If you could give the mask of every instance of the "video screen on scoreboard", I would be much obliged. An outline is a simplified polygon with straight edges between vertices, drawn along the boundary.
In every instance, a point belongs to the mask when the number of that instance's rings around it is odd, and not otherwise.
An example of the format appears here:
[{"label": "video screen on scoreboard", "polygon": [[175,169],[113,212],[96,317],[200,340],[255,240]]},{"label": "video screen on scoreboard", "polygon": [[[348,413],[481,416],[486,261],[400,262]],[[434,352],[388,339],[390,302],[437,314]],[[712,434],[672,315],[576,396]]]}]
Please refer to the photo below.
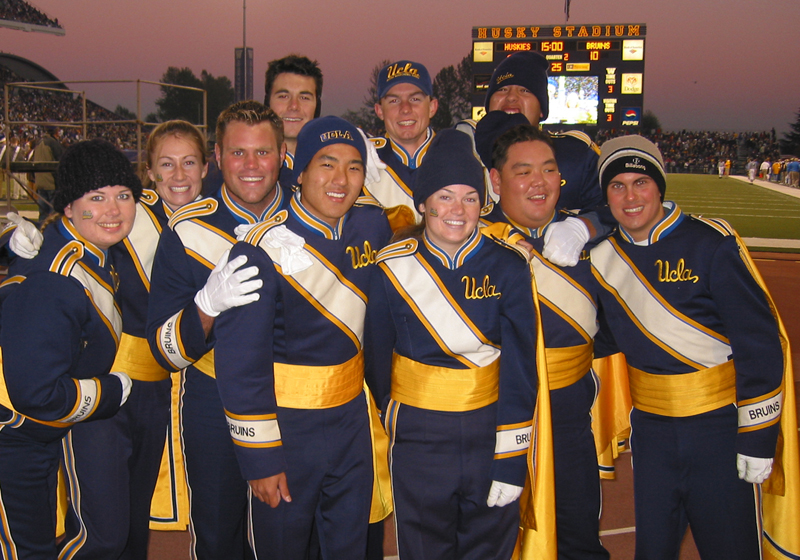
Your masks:
[{"label": "video screen on scoreboard", "polygon": [[562,124],[573,125],[577,124],[596,125],[598,121],[598,104],[599,78],[595,76],[550,76],[548,80],[549,106],[549,116],[542,124]]}]

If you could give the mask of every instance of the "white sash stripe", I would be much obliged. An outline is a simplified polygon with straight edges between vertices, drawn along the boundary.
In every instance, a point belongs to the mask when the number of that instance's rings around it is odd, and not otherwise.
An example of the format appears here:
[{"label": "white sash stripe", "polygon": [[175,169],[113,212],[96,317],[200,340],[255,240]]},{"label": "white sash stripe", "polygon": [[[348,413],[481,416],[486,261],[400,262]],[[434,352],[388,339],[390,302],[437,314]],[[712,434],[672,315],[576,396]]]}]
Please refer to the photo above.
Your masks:
[{"label": "white sash stripe", "polygon": [[76,411],[61,422],[74,423],[79,422],[89,417],[96,407],[97,403],[98,384],[95,379],[83,379],[76,380],[79,388],[78,401],[79,405]]},{"label": "white sash stripe", "polygon": [[136,258],[145,274],[147,281],[151,280],[152,269],[156,248],[160,235],[159,230],[153,220],[152,214],[145,209],[143,205],[139,202],[136,209],[136,216],[132,230],[128,236],[128,240],[133,248],[135,255],[131,255]]},{"label": "white sash stripe", "polygon": [[495,454],[505,454],[529,449],[531,441],[532,426],[528,425],[520,428],[500,431],[496,432],[496,441]]},{"label": "white sash stripe", "polygon": [[210,263],[210,268],[213,268],[218,262],[224,252],[232,247],[233,243],[229,239],[197,222],[190,220],[186,220],[175,225],[174,230],[179,236],[182,242],[186,248],[198,254]]},{"label": "white sash stripe", "polygon": [[571,282],[542,262],[540,258],[534,256],[532,261],[539,294],[552,303],[566,315],[574,320],[585,332],[590,338],[594,338],[598,330],[597,319],[597,310],[593,301],[582,291],[576,288]]},{"label": "white sash stripe", "polygon": [[378,182],[365,186],[364,190],[374,198],[385,208],[391,208],[397,206],[404,205],[410,208],[414,208],[413,200],[395,180],[393,176],[386,170],[380,170],[379,175],[380,178]]},{"label": "white sash stripe", "polygon": [[[312,265],[289,276],[305,290],[328,312],[347,327],[358,339],[359,345],[363,343],[364,327],[364,322],[366,311],[366,301],[340,280],[335,273],[310,251],[305,251],[312,261]],[[259,244],[260,248],[266,252],[274,263],[280,265],[281,249],[270,247],[263,239]]]},{"label": "white sash stripe", "polygon": [[383,262],[393,273],[439,337],[453,354],[460,355],[481,368],[494,362],[500,356],[500,350],[483,342],[463,319],[442,292],[442,288],[429,274],[428,270],[413,255],[405,258],[388,259]]},{"label": "white sash stripe", "polygon": [[114,293],[101,283],[79,264],[75,264],[69,275],[77,280],[90,292],[92,300],[97,308],[114,330],[118,342],[122,329],[122,318],[115,304]]},{"label": "white sash stripe", "polygon": [[731,347],[688,323],[682,314],[671,308],[665,308],[620,255],[616,251],[610,241],[605,241],[592,250],[592,264],[607,283],[616,290],[631,311],[646,330],[665,345],[696,363],[708,368],[727,362],[731,352]]}]

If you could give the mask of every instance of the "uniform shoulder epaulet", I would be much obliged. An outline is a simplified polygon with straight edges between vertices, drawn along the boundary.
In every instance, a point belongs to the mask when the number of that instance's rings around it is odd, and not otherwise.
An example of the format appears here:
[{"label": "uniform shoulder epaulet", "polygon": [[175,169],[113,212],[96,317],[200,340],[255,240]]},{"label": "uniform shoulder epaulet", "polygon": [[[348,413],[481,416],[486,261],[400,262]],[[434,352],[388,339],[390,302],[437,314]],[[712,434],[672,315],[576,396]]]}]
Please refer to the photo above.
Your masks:
[{"label": "uniform shoulder epaulet", "polygon": [[387,139],[384,137],[369,137],[368,140],[373,144],[376,149],[380,149],[386,146],[387,144]]},{"label": "uniform shoulder epaulet", "polygon": [[585,143],[588,147],[594,151],[599,155],[600,151],[599,147],[597,145],[588,135],[581,131],[573,130],[575,131],[554,132],[550,133],[552,138],[573,138]]},{"label": "uniform shoulder epaulet", "polygon": [[354,206],[374,206],[382,209],[382,206],[373,196],[369,195],[360,195],[354,203]]},{"label": "uniform shoulder epaulet", "polygon": [[150,206],[154,206],[159,200],[159,196],[156,191],[149,189],[143,189],[141,194],[140,201],[141,202]]},{"label": "uniform shoulder epaulet", "polygon": [[408,238],[390,244],[379,251],[376,257],[376,262],[381,262],[389,259],[396,258],[413,254],[417,251],[419,243],[418,239]]},{"label": "uniform shoulder epaulet", "polygon": [[700,216],[690,215],[691,218],[707,225],[715,230],[723,236],[735,235],[735,231],[729,223],[725,220],[717,218],[707,218]]},{"label": "uniform shoulder epaulet", "polygon": [[288,212],[285,210],[281,210],[269,218],[257,224],[249,230],[242,240],[247,243],[258,246],[265,234],[271,229],[285,223],[288,217]]},{"label": "uniform shoulder epaulet", "polygon": [[76,240],[72,240],[65,244],[58,252],[51,263],[48,271],[65,276],[70,276],[73,268],[84,255],[85,251],[84,245],[80,242]]},{"label": "uniform shoulder epaulet", "polygon": [[212,214],[217,210],[219,204],[217,200],[212,198],[205,198],[186,205],[175,211],[169,219],[169,226],[172,230],[179,223],[186,220]]},{"label": "uniform shoulder epaulet", "polygon": [[523,235],[515,228],[511,224],[500,222],[494,222],[479,228],[479,232],[486,238],[508,249],[512,250],[527,261],[530,261],[530,253],[524,248],[518,245],[518,241],[524,241]]}]

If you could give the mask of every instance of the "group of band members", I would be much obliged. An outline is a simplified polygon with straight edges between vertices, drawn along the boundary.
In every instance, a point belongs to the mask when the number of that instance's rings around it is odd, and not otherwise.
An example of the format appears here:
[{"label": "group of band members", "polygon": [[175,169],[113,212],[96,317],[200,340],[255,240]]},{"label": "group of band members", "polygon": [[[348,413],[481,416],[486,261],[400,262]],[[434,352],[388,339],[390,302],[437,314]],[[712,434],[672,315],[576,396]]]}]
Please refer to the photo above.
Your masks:
[{"label": "group of band members", "polygon": [[[725,222],[692,218],[664,199],[667,178],[658,148],[636,135],[608,141],[600,151],[583,133],[547,134],[538,125],[548,114],[546,60],[527,51],[506,58],[490,78],[485,117],[435,134],[429,123],[438,108],[427,68],[408,59],[389,64],[378,74],[376,111],[387,136],[373,139],[343,119],[321,115],[322,75],[316,62],[294,54],[268,64],[265,103],[242,101],[223,111],[216,124],[215,157],[223,182],[210,198],[199,194],[208,169],[203,133],[182,120],[159,124],[148,140],[145,190],[120,152],[102,141],[83,141],[65,153],[58,172],[56,216],[43,232],[19,218],[3,235],[15,257],[0,291],[3,370],[0,399],[0,555],[4,558],[146,558],[150,505],[161,463],[176,385],[180,463],[185,465],[192,559],[383,558],[383,521],[392,512],[400,559],[609,558],[599,538],[600,488],[592,409],[602,388],[592,360],[621,352],[630,364],[609,381],[630,391],[638,558],[673,558],[689,524],[703,558],[758,558],[762,547],[761,484],[769,477],[778,440],[781,483],[764,491],[786,496],[797,490],[797,467],[784,457],[797,452],[797,429],[782,407],[794,405],[787,340],[773,305],[741,241]],[[56,515],[60,464],[69,507]]]}]

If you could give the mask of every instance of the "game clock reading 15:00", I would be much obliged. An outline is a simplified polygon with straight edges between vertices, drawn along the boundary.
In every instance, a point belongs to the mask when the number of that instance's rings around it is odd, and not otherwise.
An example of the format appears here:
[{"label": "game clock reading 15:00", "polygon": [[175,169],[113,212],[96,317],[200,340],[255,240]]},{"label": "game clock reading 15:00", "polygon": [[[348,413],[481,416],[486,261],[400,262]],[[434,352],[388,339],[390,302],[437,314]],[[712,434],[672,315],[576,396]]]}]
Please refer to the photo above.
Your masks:
[{"label": "game clock reading 15:00", "polygon": [[474,27],[472,31],[473,49],[472,63],[473,75],[472,103],[473,107],[473,118],[478,119],[485,113],[484,98],[492,72],[505,57],[519,51],[534,51],[542,55],[548,62],[549,117],[541,124],[550,129],[639,128],[641,120],[644,88],[644,61],[646,24],[592,24],[590,25]]}]

